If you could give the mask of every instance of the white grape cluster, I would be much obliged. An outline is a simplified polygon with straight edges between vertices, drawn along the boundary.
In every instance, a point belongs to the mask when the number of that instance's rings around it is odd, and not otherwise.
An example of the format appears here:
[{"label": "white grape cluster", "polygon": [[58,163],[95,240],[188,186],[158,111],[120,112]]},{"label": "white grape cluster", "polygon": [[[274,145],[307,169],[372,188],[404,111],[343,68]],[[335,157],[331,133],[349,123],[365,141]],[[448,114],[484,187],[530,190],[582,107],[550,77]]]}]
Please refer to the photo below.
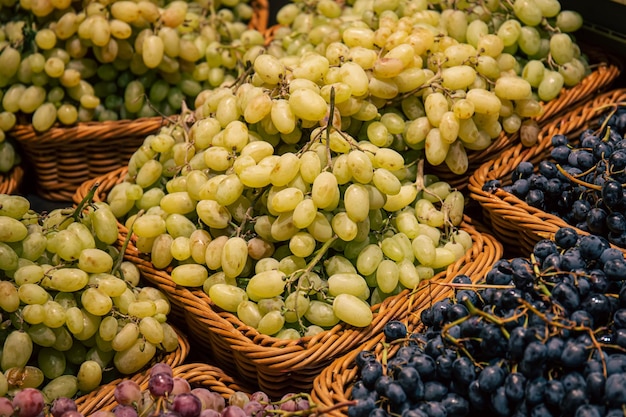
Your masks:
[{"label": "white grape cluster", "polygon": [[[159,269],[171,267],[171,279],[178,285],[202,288],[217,306],[234,314],[261,333],[290,339],[312,334],[342,322],[361,327],[372,323],[371,306],[407,288],[411,289],[462,257],[473,244],[470,235],[459,227],[463,218],[464,195],[429,175],[424,175],[418,151],[397,151],[392,140],[360,139],[343,130],[332,99],[343,93],[332,88],[328,92],[331,103],[316,104],[309,95],[313,90],[295,86],[315,84],[306,78],[295,79],[281,87],[293,92],[288,98],[273,98],[269,89],[254,85],[255,78],[269,74],[269,68],[282,68],[271,55],[260,55],[253,64],[254,72],[236,86],[207,91],[194,114],[182,114],[178,124],[163,127],[159,133],[149,136],[129,160],[127,179],[108,192],[107,201],[115,215],[134,233],[138,250],[150,254],[153,265]],[[380,129],[395,131],[404,124],[402,117],[392,112],[381,116]],[[259,67],[260,60],[267,58],[267,67]]]},{"label": "white grape cluster", "polygon": [[0,396],[15,389],[40,388],[49,401],[59,397],[73,397],[78,393],[85,394],[100,386],[102,380],[113,372],[130,375],[143,368],[161,352],[171,352],[178,348],[178,335],[167,321],[170,305],[166,296],[154,287],[141,287],[139,271],[134,264],[121,260],[119,251],[113,246],[119,238],[116,219],[106,204],[99,203],[79,212],[72,209],[57,209],[44,216],[33,212],[26,198],[2,194],[0,198],[0,311],[4,323],[1,331],[3,343],[0,360]]},{"label": "white grape cluster", "polygon": [[0,26],[0,86],[2,93],[0,120],[1,136],[16,124],[16,115],[24,115],[36,131],[45,131],[58,122],[62,125],[71,125],[77,122],[129,119],[176,114],[186,100],[189,105],[200,91],[233,81],[244,69],[244,55],[250,48],[263,45],[264,39],[261,33],[245,24],[252,17],[253,9],[247,1],[228,1],[219,6],[210,1],[186,1],[156,2],[145,0],[94,1],[80,7],[68,0],[4,1],[0,11],[17,10],[17,15]]},{"label": "white grape cluster", "polygon": [[[281,25],[273,33],[273,39],[266,50],[269,56],[255,61],[256,85],[270,88],[281,80],[306,78],[313,83],[303,102],[303,114],[294,109],[296,116],[318,118],[331,86],[337,90],[337,108],[344,124],[379,125],[377,112],[394,110],[406,120],[405,129],[398,133],[407,147],[424,150],[427,161],[432,165],[445,164],[456,175],[467,171],[467,151],[483,150],[503,133],[510,134],[523,130],[534,131],[534,118],[542,113],[541,103],[555,99],[564,87],[576,86],[589,72],[589,66],[570,34],[582,25],[581,17],[577,12],[562,10],[558,0],[477,1],[377,0],[356,0],[340,4],[331,0],[312,2],[293,2],[283,7],[276,16]],[[531,144],[534,135],[525,135],[526,144]]]}]

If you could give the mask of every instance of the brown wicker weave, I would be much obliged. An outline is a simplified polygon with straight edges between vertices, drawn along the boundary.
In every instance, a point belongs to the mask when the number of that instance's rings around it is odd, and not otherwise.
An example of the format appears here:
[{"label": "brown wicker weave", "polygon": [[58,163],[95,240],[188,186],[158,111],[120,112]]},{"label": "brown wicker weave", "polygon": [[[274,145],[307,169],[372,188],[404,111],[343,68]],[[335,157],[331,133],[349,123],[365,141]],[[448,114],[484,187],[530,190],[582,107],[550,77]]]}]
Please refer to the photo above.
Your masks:
[{"label": "brown wicker weave", "polygon": [[[173,365],[173,376],[182,378],[188,381],[192,387],[201,387],[206,388],[221,395],[227,399],[236,391],[240,391],[245,392],[231,377],[227,375],[219,368],[203,363],[189,363]],[[114,396],[114,390],[116,385],[124,379],[120,379],[104,385],[97,390],[76,400],[79,412],[86,416],[100,410],[109,411],[117,405]],[[139,384],[143,390],[147,390],[149,378],[149,372],[147,370],[128,378]]]},{"label": "brown wicker weave", "polygon": [[157,132],[165,120],[160,117],[129,120],[80,123],[74,126],[64,127],[53,127],[45,132],[36,132],[31,125],[17,125],[10,133],[20,145],[25,159],[33,169],[37,194],[43,198],[55,201],[71,201],[74,192],[85,180],[106,174],[115,168],[126,165],[132,155],[143,142],[147,135]]},{"label": "brown wicker weave", "polygon": [[18,193],[23,182],[24,172],[23,168],[19,165],[12,168],[8,173],[0,175],[0,194],[14,194]]},{"label": "brown wicker weave", "polygon": [[[483,185],[489,180],[498,179],[504,184],[510,184],[510,176],[515,167],[522,161],[529,161],[535,164],[549,157],[551,149],[551,137],[556,134],[565,134],[572,141],[587,127],[596,127],[597,118],[608,110],[606,106],[626,101],[626,89],[618,89],[601,95],[591,101],[579,106],[561,118],[550,123],[543,128],[537,146],[533,148],[526,148],[518,145],[502,153],[498,158],[483,165],[471,176],[468,186],[471,198],[479,202],[483,210],[485,221],[491,224],[493,232],[512,254],[529,254],[536,242],[554,233],[561,227],[570,226],[558,217],[532,207],[511,194],[499,189],[494,194],[482,190]],[[587,234],[579,229],[575,229],[582,234]]]},{"label": "brown wicker weave", "polygon": [[[142,255],[131,243],[125,256],[140,269],[144,278],[167,294],[172,304],[172,314],[182,311],[190,334],[197,346],[210,350],[217,363],[230,374],[237,373],[246,381],[253,383],[273,397],[278,397],[289,392],[310,391],[315,376],[335,359],[356,348],[381,332],[385,324],[392,319],[405,319],[412,306],[425,304],[447,291],[445,287],[424,283],[414,292],[406,290],[397,296],[388,298],[380,304],[372,307],[374,321],[368,328],[357,328],[340,324],[313,337],[302,338],[298,340],[283,340],[260,334],[254,328],[247,326],[233,314],[219,310],[202,290],[182,287],[175,284],[166,271],[156,270],[147,257]],[[477,231],[468,216],[461,227],[470,233],[474,241],[473,249],[430,281],[445,282],[459,274],[480,275],[487,271],[502,254],[502,247],[490,237]],[[90,186],[86,183],[74,199],[80,200]],[[123,170],[117,170],[118,177],[121,182],[125,174]],[[122,237],[128,232],[120,225]],[[111,176],[101,182],[111,184]]]}]

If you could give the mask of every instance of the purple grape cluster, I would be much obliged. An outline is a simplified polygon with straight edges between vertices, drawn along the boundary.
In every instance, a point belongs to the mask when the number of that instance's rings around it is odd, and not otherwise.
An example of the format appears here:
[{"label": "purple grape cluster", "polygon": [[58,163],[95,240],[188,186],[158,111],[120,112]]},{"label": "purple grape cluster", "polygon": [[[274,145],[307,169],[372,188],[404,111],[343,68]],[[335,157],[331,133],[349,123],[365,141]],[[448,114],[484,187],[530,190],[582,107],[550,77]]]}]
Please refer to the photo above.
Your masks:
[{"label": "purple grape cluster", "polygon": [[529,205],[559,217],[567,223],[580,229],[606,238],[615,245],[626,248],[626,141],[626,110],[621,108],[614,114],[605,116],[600,122],[605,124],[604,129],[585,129],[575,141],[560,133],[551,138],[552,149],[549,158],[542,160],[535,164],[527,161],[519,163],[511,174],[511,185],[502,186],[499,180],[491,180],[484,183],[483,190],[492,191],[500,187],[523,200]]},{"label": "purple grape cluster", "polygon": [[150,370],[148,385],[148,389],[144,391],[139,384],[132,380],[125,380],[116,386],[114,396],[117,404],[110,413],[98,411],[90,417],[137,417],[146,415],[164,417],[256,417],[276,415],[282,415],[288,412],[299,412],[299,415],[306,415],[311,408],[308,399],[296,394],[287,394],[277,402],[272,402],[266,393],[259,391],[249,395],[240,391],[235,392],[229,397],[228,401],[218,393],[203,387],[193,387],[184,378],[175,376],[171,367],[164,363],[157,363]]},{"label": "purple grape cluster", "polygon": [[572,227],[560,228],[552,240],[545,239],[536,244],[530,257],[498,260],[479,284],[473,284],[467,275],[459,275],[453,279],[454,296],[436,302],[421,312],[421,320],[426,327],[424,332],[405,335],[396,322],[393,329],[385,329],[386,342],[403,344],[384,366],[371,351],[360,352],[356,359],[360,377],[352,387],[352,398],[357,402],[347,410],[350,417],[461,417],[472,416],[523,417],[623,417],[626,401],[626,260],[621,251],[611,248],[606,240],[594,235],[579,235]]}]

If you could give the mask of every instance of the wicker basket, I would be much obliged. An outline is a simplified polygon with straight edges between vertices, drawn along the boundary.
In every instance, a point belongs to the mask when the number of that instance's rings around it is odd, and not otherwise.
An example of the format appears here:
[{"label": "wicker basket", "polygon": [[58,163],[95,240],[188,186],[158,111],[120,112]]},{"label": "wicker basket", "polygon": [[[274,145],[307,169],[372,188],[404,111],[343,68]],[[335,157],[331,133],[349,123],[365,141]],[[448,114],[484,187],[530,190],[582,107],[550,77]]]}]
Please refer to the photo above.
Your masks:
[{"label": "wicker basket", "polygon": [[[350,398],[353,384],[359,377],[358,370],[356,366],[355,359],[359,352],[367,350],[374,351],[379,359],[384,355],[388,358],[392,357],[402,345],[400,344],[384,344],[384,333],[380,333],[350,352],[334,361],[315,378],[311,393],[312,398],[319,410],[325,410],[323,415],[331,417],[346,417],[348,408],[353,402]],[[416,304],[409,312],[403,321],[411,333],[421,332],[424,327],[420,317],[421,311],[429,307],[435,302],[442,300],[453,294],[453,289],[438,282],[428,283],[428,287],[435,287],[439,289],[436,296],[432,296],[427,303]],[[498,258],[493,261],[500,259],[502,253],[500,244],[490,235],[484,233],[483,237],[486,246],[490,246],[490,250]],[[479,282],[489,269],[479,269],[472,271],[458,271],[470,276],[474,283]],[[482,229],[482,225],[477,225],[477,229]]]},{"label": "wicker basket", "polygon": [[[543,113],[535,119],[541,128],[560,117],[574,106],[588,101],[603,91],[607,91],[613,82],[617,79],[621,72],[621,68],[615,59],[604,54],[592,48],[587,49],[593,69],[591,73],[575,86],[570,88],[563,88],[560,94],[557,98],[546,103],[542,103]],[[519,132],[509,135],[503,131],[492,143],[489,147],[481,151],[468,151],[469,164],[467,174],[471,174],[483,164],[498,157],[501,152],[520,143]],[[467,177],[452,173],[445,164],[436,166],[428,166],[429,172],[433,174],[461,190],[467,189]]]},{"label": "wicker basket", "polygon": [[[232,378],[227,375],[219,368],[203,363],[189,363],[185,364],[178,364],[172,365],[174,377],[180,377],[188,381],[192,387],[201,387],[206,388],[221,395],[227,399],[236,391],[241,391],[245,392]],[[117,405],[114,396],[114,390],[116,385],[125,379],[120,379],[104,385],[97,390],[76,400],[79,412],[86,416],[98,411],[109,411]],[[149,372],[145,371],[128,378],[139,384],[143,390],[147,390],[149,378]]]},{"label": "wicker basket", "polygon": [[80,123],[69,127],[54,127],[43,133],[36,132],[31,125],[18,125],[9,133],[19,142],[25,159],[31,167],[35,177],[36,193],[43,198],[54,201],[71,201],[74,192],[85,180],[106,174],[114,168],[127,165],[131,156],[143,142],[147,135],[154,133],[163,125],[164,119],[159,117],[130,120]]},{"label": "wicker basket", "polygon": [[22,184],[23,179],[24,175],[24,169],[19,165],[15,165],[9,172],[5,174],[0,174],[0,194],[14,194],[18,193]]},{"label": "wicker basket", "polygon": [[[560,218],[530,206],[513,195],[500,189],[493,193],[483,191],[482,187],[489,180],[498,179],[504,184],[511,184],[510,176],[515,167],[522,161],[529,161],[535,164],[542,160],[549,158],[552,147],[551,139],[554,134],[564,134],[574,141],[586,127],[595,127],[597,119],[608,110],[606,106],[626,101],[626,89],[617,89],[599,96],[587,103],[579,106],[561,118],[550,123],[542,129],[537,147],[527,148],[518,145],[502,153],[498,158],[483,165],[470,177],[469,184],[470,197],[481,205],[485,221],[490,224],[494,233],[512,254],[529,254],[535,243],[555,232],[561,227],[570,226]],[[575,229],[582,234],[588,234],[580,229]]]},{"label": "wicker basket", "polygon": [[[243,381],[249,382],[276,398],[288,392],[310,391],[315,376],[335,359],[379,334],[388,320],[405,318],[412,306],[426,303],[445,291],[445,287],[425,284],[413,292],[407,290],[373,307],[374,321],[368,328],[357,328],[340,324],[313,337],[302,338],[298,340],[283,340],[260,334],[253,328],[245,325],[233,314],[219,310],[202,290],[182,287],[175,284],[166,271],[156,270],[147,257],[143,255],[131,243],[126,255],[140,270],[144,278],[167,294],[172,304],[172,314],[183,312],[190,336],[196,345],[210,351],[216,362],[230,374],[238,373]],[[468,216],[461,227],[472,235],[474,246],[465,256],[436,276],[432,281],[445,282],[460,273],[479,275],[490,267],[501,255],[502,247],[490,237],[482,234],[474,226]],[[113,186],[113,175],[104,178],[96,195],[101,199],[104,194],[103,185]],[[74,200],[80,201],[93,182],[82,185]],[[125,170],[116,170],[118,181],[123,181]],[[121,224],[121,236],[127,232]]]}]

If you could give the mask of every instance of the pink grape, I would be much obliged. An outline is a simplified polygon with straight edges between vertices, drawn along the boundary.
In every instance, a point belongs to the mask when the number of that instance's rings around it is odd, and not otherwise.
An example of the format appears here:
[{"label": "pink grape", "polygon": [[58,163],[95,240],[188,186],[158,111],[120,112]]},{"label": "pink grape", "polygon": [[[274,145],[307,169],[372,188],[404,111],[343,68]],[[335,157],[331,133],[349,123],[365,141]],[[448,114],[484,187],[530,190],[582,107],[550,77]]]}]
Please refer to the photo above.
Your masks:
[{"label": "pink grape", "polygon": [[261,391],[257,391],[253,393],[252,393],[250,397],[251,402],[252,401],[256,401],[262,403],[269,403],[270,401],[269,397],[265,392]]},{"label": "pink grape", "polygon": [[133,406],[125,405],[117,405],[112,410],[115,416],[116,417],[138,417],[138,414],[136,410]]},{"label": "pink grape", "polygon": [[218,411],[210,409],[205,409],[201,411],[200,417],[221,417],[221,415]]},{"label": "pink grape", "polygon": [[264,416],[265,406],[259,402],[257,401],[249,401],[244,407],[243,409],[246,414],[247,415],[253,417],[260,417]]},{"label": "pink grape", "polygon": [[69,410],[62,414],[62,417],[84,417],[82,413],[81,413],[76,410]]},{"label": "pink grape", "polygon": [[89,415],[89,417],[115,417],[115,414],[111,411],[110,411],[99,410]]},{"label": "pink grape", "polygon": [[208,409],[215,410],[220,412],[224,409],[226,405],[225,400],[222,396],[205,388],[199,387],[191,390],[191,393],[197,396],[200,400],[202,404],[202,409]]},{"label": "pink grape", "polygon": [[34,388],[27,388],[17,392],[14,397],[12,403],[16,412],[15,416],[20,417],[36,417],[43,411],[45,404],[45,400],[42,393],[38,390]]},{"label": "pink grape", "polygon": [[141,400],[142,396],[142,392],[140,387],[138,383],[132,380],[125,380],[116,385],[114,392],[114,397],[118,404],[125,405],[131,405]]},{"label": "pink grape", "polygon": [[191,387],[188,381],[183,378],[179,377],[174,377],[174,386],[172,390],[171,395],[176,395],[184,393],[188,393],[191,391]]},{"label": "pink grape", "polygon": [[173,371],[170,365],[166,363],[161,362],[159,363],[155,363],[150,370],[150,376],[152,376],[156,375],[160,373],[165,373],[170,376],[173,377]]},{"label": "pink grape", "polygon": [[281,399],[280,410],[292,412],[298,411],[298,407],[295,399],[290,399],[295,395],[293,394],[285,394]]},{"label": "pink grape", "polygon": [[243,409],[237,406],[227,406],[222,412],[222,417],[247,417],[247,416]]},{"label": "pink grape", "polygon": [[188,393],[181,393],[183,394],[176,395],[172,401],[170,408],[173,411],[178,413],[182,417],[195,417],[199,416],[202,410],[202,404],[200,400],[194,394]]},{"label": "pink grape", "polygon": [[66,397],[59,397],[53,401],[51,406],[50,411],[53,417],[61,417],[65,412],[70,411],[77,411],[77,407],[74,400]]},{"label": "pink grape", "polygon": [[12,416],[14,411],[14,408],[12,403],[11,400],[5,397],[0,397],[0,416]]}]

